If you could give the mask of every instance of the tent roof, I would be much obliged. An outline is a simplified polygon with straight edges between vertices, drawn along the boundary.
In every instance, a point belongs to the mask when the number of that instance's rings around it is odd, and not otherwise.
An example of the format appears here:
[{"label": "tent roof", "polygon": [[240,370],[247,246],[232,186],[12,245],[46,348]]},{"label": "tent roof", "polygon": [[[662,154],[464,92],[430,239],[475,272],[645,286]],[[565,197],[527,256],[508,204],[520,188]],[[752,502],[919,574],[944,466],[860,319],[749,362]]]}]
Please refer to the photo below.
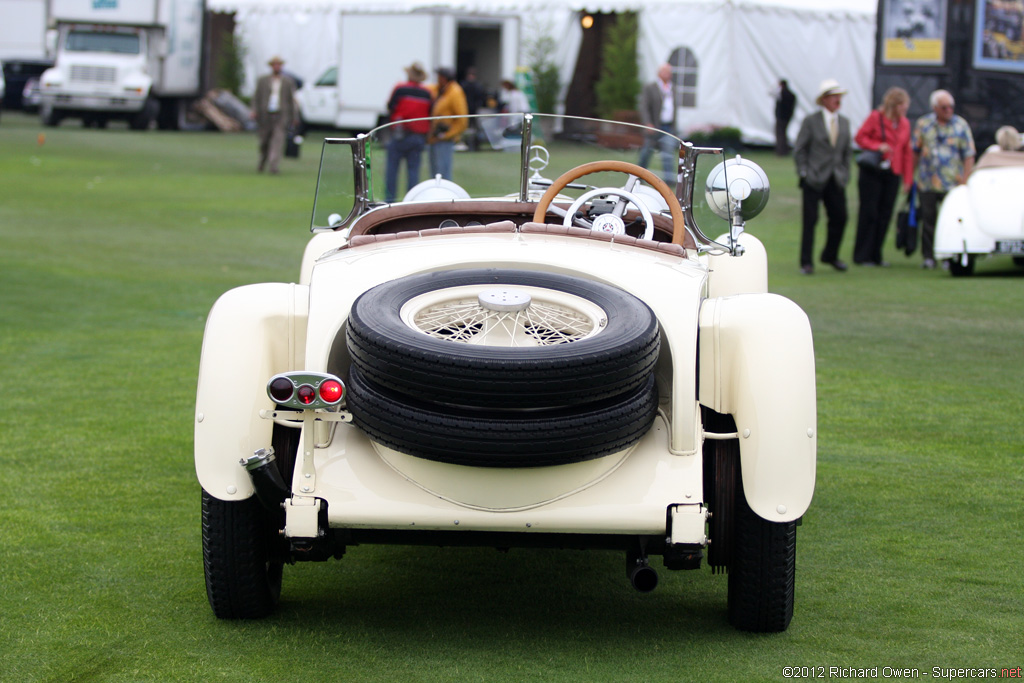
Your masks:
[{"label": "tent roof", "polygon": [[260,8],[287,11],[300,11],[314,9],[348,9],[354,11],[404,11],[434,7],[445,7],[474,12],[503,12],[512,13],[536,10],[550,10],[559,6],[569,10],[584,10],[598,12],[630,10],[656,9],[660,6],[704,4],[777,8],[828,14],[849,13],[875,16],[878,0],[656,0],[645,2],[638,0],[380,0],[371,4],[361,0],[207,0],[207,7],[215,11],[234,11]]}]

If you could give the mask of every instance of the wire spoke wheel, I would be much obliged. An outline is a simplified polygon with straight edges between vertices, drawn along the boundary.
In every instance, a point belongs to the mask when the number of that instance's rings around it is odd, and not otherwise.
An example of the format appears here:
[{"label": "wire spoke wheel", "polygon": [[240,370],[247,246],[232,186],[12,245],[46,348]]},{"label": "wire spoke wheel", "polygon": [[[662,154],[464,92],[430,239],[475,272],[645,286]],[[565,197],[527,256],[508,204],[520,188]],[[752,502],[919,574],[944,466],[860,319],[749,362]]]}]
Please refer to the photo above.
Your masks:
[{"label": "wire spoke wheel", "polygon": [[530,347],[573,343],[597,334],[607,325],[607,313],[589,300],[563,292],[536,287],[475,285],[438,290],[413,298],[402,307],[401,317],[411,328],[438,339],[469,344],[511,347]]}]

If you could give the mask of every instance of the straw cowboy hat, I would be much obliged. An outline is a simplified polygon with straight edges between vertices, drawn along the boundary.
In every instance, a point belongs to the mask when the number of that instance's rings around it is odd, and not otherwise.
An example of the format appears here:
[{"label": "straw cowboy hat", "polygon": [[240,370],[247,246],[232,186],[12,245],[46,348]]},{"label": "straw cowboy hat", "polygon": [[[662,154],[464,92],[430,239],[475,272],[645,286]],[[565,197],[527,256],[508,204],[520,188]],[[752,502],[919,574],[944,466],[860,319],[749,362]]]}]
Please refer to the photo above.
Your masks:
[{"label": "straw cowboy hat", "polygon": [[270,66],[274,66],[275,64],[282,65],[286,62],[279,56],[274,55],[267,63]]},{"label": "straw cowboy hat", "polygon": [[405,68],[405,71],[409,80],[417,83],[425,81],[427,78],[427,74],[421,63],[417,61]]},{"label": "straw cowboy hat", "polygon": [[844,95],[848,92],[841,87],[839,83],[834,79],[826,79],[821,83],[815,102],[820,105],[823,98],[830,95]]}]

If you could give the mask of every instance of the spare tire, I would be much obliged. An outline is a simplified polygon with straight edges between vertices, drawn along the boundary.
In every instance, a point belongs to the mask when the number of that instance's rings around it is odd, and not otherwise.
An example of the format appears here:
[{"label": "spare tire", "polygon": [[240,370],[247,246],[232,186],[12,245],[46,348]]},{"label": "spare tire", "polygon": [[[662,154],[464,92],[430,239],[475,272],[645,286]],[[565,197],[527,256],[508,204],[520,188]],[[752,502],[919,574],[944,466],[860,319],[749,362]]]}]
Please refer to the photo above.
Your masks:
[{"label": "spare tire", "polygon": [[353,365],[372,383],[419,400],[471,407],[498,409],[543,408],[581,404],[634,392],[646,383],[658,359],[660,336],[657,320],[650,308],[631,294],[605,284],[554,273],[501,269],[435,271],[394,280],[365,291],[353,304],[347,326],[347,343]]},{"label": "spare tire", "polygon": [[557,465],[594,459],[626,449],[636,443],[649,429],[657,412],[658,400],[653,374],[636,390],[627,395],[578,407],[531,411],[483,411],[419,402],[381,388],[366,380],[358,369],[353,367],[346,388],[347,406],[353,417],[353,423],[375,441],[402,453],[439,462],[478,467],[533,467]]}]

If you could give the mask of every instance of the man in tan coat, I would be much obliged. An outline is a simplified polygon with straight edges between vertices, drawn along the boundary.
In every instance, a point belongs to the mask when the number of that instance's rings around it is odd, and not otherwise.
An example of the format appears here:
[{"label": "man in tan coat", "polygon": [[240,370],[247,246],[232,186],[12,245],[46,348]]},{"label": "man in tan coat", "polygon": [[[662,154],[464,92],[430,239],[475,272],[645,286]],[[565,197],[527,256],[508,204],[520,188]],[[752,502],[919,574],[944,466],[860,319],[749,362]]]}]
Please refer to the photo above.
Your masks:
[{"label": "man in tan coat", "polygon": [[266,169],[273,174],[277,173],[289,126],[297,124],[299,116],[295,98],[296,85],[293,79],[281,71],[285,61],[276,55],[268,63],[272,71],[258,79],[255,92],[252,115],[257,123],[259,146],[259,162],[257,170],[261,172]]}]

